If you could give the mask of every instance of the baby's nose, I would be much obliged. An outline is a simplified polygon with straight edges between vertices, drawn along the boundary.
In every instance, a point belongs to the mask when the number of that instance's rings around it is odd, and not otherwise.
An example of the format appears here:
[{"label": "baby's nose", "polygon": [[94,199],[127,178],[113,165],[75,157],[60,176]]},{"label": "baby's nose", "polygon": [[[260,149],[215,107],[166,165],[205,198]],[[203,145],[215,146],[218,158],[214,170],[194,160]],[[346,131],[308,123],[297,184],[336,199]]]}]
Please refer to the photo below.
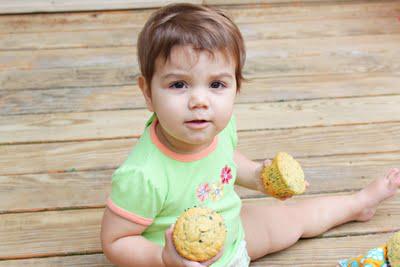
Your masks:
[{"label": "baby's nose", "polygon": [[208,108],[209,106],[209,99],[206,89],[199,88],[201,89],[196,89],[191,92],[189,100],[189,107],[190,109],[197,108]]}]

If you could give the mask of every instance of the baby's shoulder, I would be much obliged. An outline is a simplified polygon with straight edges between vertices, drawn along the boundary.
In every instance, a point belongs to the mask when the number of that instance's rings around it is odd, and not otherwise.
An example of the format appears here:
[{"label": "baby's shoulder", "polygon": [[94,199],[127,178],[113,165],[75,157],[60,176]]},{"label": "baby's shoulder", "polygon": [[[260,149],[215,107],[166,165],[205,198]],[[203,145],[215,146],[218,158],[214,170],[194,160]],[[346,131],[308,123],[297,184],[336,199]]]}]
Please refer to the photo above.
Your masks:
[{"label": "baby's shoulder", "polygon": [[147,165],[130,164],[126,163],[123,164],[115,170],[112,176],[112,186],[114,187],[123,188],[122,192],[127,188],[137,188],[138,190],[142,190],[146,192],[157,192],[158,195],[165,195],[167,191],[168,186],[167,182],[165,178],[160,176],[160,172],[155,172],[151,166]]},{"label": "baby's shoulder", "polygon": [[160,174],[164,173],[162,169],[163,164],[153,149],[150,147],[147,149],[142,149],[138,143],[131,151],[127,158],[124,161],[113,173],[113,179],[145,180],[149,182],[157,182],[153,180],[158,180],[157,183],[161,180]]}]

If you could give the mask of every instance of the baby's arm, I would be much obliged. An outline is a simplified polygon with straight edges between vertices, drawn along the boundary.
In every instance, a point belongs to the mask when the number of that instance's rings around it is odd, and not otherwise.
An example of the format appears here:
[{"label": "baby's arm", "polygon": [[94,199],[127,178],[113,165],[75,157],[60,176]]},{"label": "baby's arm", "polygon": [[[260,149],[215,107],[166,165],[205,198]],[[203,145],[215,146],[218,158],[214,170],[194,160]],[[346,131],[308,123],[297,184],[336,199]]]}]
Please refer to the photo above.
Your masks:
[{"label": "baby's arm", "polygon": [[101,241],[104,253],[111,262],[119,266],[138,266],[136,267],[145,266],[165,266],[162,260],[162,247],[147,240],[140,235],[146,228],[146,226],[134,223],[124,219],[113,212],[106,207],[102,221],[101,232]]},{"label": "baby's arm", "polygon": [[216,261],[222,256],[223,250],[217,255],[209,261],[201,263],[187,260],[178,255],[172,241],[172,225],[165,233],[166,244],[165,248],[155,244],[147,240],[140,235],[146,228],[145,226],[131,222],[120,217],[106,207],[103,218],[101,232],[101,239],[104,255],[113,263],[119,266],[133,266],[137,267],[146,266],[159,267],[172,266],[201,267],[209,266]]},{"label": "baby's arm", "polygon": [[264,192],[261,177],[260,178],[262,167],[270,161],[266,160],[263,165],[263,163],[258,163],[250,160],[242,154],[237,150],[236,150],[234,154],[234,160],[237,167],[237,176],[235,184],[245,187],[249,189],[256,190]]}]

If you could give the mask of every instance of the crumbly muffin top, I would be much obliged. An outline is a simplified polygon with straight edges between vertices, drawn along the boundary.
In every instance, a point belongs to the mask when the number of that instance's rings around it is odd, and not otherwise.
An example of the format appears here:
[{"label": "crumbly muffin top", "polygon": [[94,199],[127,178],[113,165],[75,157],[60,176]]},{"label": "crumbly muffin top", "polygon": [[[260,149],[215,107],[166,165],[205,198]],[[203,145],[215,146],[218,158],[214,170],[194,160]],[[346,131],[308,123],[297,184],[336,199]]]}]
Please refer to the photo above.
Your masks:
[{"label": "crumbly muffin top", "polygon": [[284,152],[281,152],[276,155],[277,160],[277,164],[280,172],[284,179],[288,187],[296,194],[300,194],[304,192],[305,188],[304,173],[299,163],[289,154]]},{"label": "crumbly muffin top", "polygon": [[191,208],[184,212],[176,221],[173,233],[173,240],[176,250],[181,256],[190,260],[200,262],[209,260],[218,254],[224,243],[226,236],[226,228],[223,219],[223,217],[211,209],[203,207],[194,207],[196,208]]}]

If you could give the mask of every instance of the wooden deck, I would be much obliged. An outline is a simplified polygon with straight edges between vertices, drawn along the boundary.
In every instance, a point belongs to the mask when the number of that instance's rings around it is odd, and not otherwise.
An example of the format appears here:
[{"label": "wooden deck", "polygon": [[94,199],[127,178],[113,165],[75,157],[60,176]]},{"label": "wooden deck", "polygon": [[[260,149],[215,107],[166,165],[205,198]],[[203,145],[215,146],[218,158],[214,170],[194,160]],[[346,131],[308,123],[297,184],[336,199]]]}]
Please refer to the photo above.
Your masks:
[{"label": "wooden deck", "polygon": [[[52,13],[46,14],[12,14],[0,16],[0,266],[111,266],[102,253],[99,240],[100,222],[106,198],[110,189],[110,178],[113,171],[123,161],[138,138],[149,115],[136,84],[138,72],[135,44],[138,32],[152,9]],[[291,202],[316,196],[343,194],[359,189],[391,167],[400,165],[400,1],[310,1],[301,2],[272,1],[268,4],[235,4],[224,7],[239,25],[246,40],[248,56],[244,74],[252,80],[245,84],[235,109],[238,120],[239,149],[254,161],[272,157],[279,151],[291,152],[301,163],[311,184],[307,195],[293,198]],[[375,217],[367,223],[350,223],[336,228],[316,238],[301,240],[291,248],[256,261],[250,266],[334,266],[338,259],[356,255],[384,242],[392,232],[400,229],[400,193],[380,206]],[[245,202],[275,202],[252,191],[236,188]]]}]

